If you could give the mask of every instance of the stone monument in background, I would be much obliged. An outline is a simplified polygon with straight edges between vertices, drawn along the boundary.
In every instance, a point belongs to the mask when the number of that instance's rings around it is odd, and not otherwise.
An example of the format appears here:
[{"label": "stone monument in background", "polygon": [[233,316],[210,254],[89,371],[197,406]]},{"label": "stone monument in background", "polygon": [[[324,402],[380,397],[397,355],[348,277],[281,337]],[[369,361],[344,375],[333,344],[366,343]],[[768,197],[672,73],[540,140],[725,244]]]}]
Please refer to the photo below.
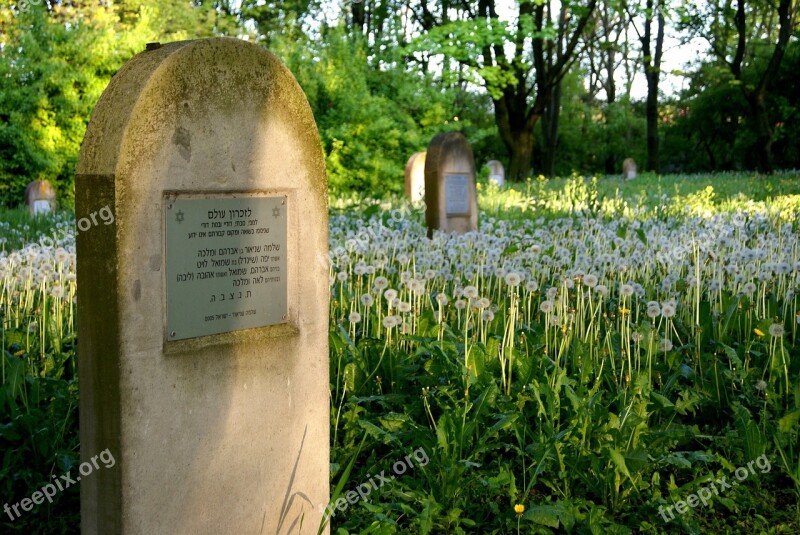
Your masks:
[{"label": "stone monument in background", "polygon": [[456,131],[436,135],[428,146],[425,168],[425,185],[426,219],[429,238],[435,229],[460,233],[477,230],[477,217],[478,213],[474,157],[471,147],[464,136]]},{"label": "stone monument in background", "polygon": [[505,179],[504,166],[500,161],[496,160],[491,160],[485,165],[490,168],[490,173],[488,179],[490,183],[493,183],[499,187],[503,187],[505,184]]},{"label": "stone monument in background", "polygon": [[54,211],[56,207],[56,192],[51,183],[46,180],[35,180],[27,185],[24,196],[26,206],[32,215],[36,215],[48,213]]},{"label": "stone monument in background", "polygon": [[410,157],[405,167],[405,195],[413,202],[424,200],[425,195],[425,170],[426,152],[417,152]]},{"label": "stone monument in background", "polygon": [[118,461],[114,467],[94,473],[80,482],[82,534],[288,533],[315,532],[329,494],[327,187],[323,155],[311,109],[293,76],[274,55],[257,46],[233,39],[210,39],[150,45],[116,73],[94,110],[81,150],[76,179],[76,219],[109,205],[115,214],[115,225],[99,225],[79,234],[77,242],[81,461],[108,449]]},{"label": "stone monument in background", "polygon": [[637,166],[635,162],[632,158],[626,158],[623,162],[623,178],[626,180],[634,179],[637,175]]}]

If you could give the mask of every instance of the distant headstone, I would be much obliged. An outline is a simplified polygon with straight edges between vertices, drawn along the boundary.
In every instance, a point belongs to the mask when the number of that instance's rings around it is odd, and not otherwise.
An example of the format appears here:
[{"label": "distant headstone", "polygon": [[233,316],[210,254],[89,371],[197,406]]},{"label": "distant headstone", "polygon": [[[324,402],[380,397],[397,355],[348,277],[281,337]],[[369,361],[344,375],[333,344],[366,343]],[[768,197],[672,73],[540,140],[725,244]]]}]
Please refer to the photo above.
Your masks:
[{"label": "distant headstone", "polygon": [[489,178],[489,182],[493,183],[499,187],[503,187],[505,184],[505,177],[504,168],[503,164],[499,161],[495,160],[490,160],[487,164],[490,170]]},{"label": "distant headstone", "polygon": [[474,159],[471,147],[463,135],[455,131],[436,135],[429,145],[425,166],[425,183],[426,221],[428,229],[428,236],[432,237],[434,229],[459,233],[477,230],[477,218],[478,214]]},{"label": "distant headstone", "polygon": [[635,162],[632,158],[628,158],[623,161],[623,177],[627,180],[636,178],[637,174],[637,166]]},{"label": "distant headstone", "polygon": [[413,203],[424,199],[425,195],[425,170],[426,152],[417,152],[410,157],[405,168],[405,194]]},{"label": "distant headstone", "polygon": [[48,180],[35,180],[28,184],[25,190],[25,203],[32,215],[36,215],[48,213],[54,211],[56,207],[56,191]]},{"label": "distant headstone", "polygon": [[112,467],[98,469],[81,481],[81,533],[293,533],[317,527],[329,495],[327,192],[324,157],[310,107],[295,79],[274,55],[255,45],[233,39],[210,39],[163,44],[135,56],[115,75],[96,106],[81,149],[76,178],[76,218],[82,218],[106,205],[114,208],[114,225],[97,225],[77,235],[78,316],[82,332],[79,353],[81,460],[85,463],[107,449],[118,462]]}]

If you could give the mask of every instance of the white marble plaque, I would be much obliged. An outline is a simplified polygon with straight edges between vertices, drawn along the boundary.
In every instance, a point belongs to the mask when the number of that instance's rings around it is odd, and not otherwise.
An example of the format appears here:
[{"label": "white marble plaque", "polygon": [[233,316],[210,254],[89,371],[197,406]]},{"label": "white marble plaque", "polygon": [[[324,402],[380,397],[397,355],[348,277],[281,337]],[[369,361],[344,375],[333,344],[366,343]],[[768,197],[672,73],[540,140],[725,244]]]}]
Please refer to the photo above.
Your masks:
[{"label": "white marble plaque", "polygon": [[286,322],[287,316],[287,197],[243,194],[201,196],[194,195],[165,197],[165,259],[167,324],[166,340],[177,340],[271,325]]}]

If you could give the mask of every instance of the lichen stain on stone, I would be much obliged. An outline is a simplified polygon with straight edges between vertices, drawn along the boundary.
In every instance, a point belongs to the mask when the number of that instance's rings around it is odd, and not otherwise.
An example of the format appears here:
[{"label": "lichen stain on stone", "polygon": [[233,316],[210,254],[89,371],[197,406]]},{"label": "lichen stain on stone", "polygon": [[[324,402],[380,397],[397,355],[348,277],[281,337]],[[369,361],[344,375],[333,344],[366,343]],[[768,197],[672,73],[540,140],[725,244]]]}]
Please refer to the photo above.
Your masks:
[{"label": "lichen stain on stone", "polygon": [[149,260],[149,266],[152,272],[153,271],[160,271],[161,267],[161,261],[162,263],[161,255],[151,255],[150,259]]},{"label": "lichen stain on stone", "polygon": [[141,281],[138,279],[134,281],[132,293],[133,298],[135,302],[139,301],[141,297]]},{"label": "lichen stain on stone", "polygon": [[181,157],[188,162],[191,160],[191,133],[186,129],[182,127],[178,127],[175,132],[172,140],[174,144],[178,146],[178,151]]}]

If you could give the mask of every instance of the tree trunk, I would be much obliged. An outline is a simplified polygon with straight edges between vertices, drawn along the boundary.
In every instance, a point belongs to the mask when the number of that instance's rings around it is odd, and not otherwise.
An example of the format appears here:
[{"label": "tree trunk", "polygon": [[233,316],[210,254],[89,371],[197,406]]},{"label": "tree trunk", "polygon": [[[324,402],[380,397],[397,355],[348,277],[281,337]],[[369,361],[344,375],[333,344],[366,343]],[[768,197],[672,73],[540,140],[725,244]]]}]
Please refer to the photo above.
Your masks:
[{"label": "tree trunk", "polygon": [[772,174],[771,157],[772,133],[766,108],[764,95],[754,94],[748,100],[754,128],[756,135],[756,163],[759,172],[766,174]]},{"label": "tree trunk", "polygon": [[365,33],[366,18],[365,7],[364,2],[351,2],[352,16],[352,26],[353,30],[361,33]]},{"label": "tree trunk", "polygon": [[542,118],[542,129],[544,145],[542,152],[543,160],[542,162],[544,174],[551,178],[555,176],[555,168],[559,126],[562,90],[560,80],[552,88],[550,97],[548,101],[547,107],[544,111]]},{"label": "tree trunk", "polygon": [[658,173],[659,169],[659,145],[658,122],[658,72],[647,74],[647,83],[648,87],[646,103],[646,131],[647,155],[646,170]]},{"label": "tree trunk", "polygon": [[525,180],[530,174],[532,166],[533,138],[533,131],[515,131],[508,134],[512,141],[506,144],[509,155],[509,166],[506,177],[508,180],[520,182]]},{"label": "tree trunk", "polygon": [[495,121],[501,138],[508,152],[509,160],[509,167],[506,173],[506,180],[520,182],[526,180],[530,174],[532,166],[533,144],[533,132],[535,124],[541,116],[541,99],[538,99],[533,108],[529,110],[525,95],[508,89],[499,100],[493,100],[495,109]]},{"label": "tree trunk", "polygon": [[[646,103],[646,125],[647,157],[646,170],[655,172],[659,172],[659,147],[658,124],[658,88],[663,47],[665,20],[660,5],[654,5],[654,0],[647,0],[646,7],[647,7],[644,32],[642,40],[642,46],[644,69],[648,88]],[[657,33],[655,41],[655,54],[651,54],[652,38],[651,28],[654,11],[657,11]]]}]

